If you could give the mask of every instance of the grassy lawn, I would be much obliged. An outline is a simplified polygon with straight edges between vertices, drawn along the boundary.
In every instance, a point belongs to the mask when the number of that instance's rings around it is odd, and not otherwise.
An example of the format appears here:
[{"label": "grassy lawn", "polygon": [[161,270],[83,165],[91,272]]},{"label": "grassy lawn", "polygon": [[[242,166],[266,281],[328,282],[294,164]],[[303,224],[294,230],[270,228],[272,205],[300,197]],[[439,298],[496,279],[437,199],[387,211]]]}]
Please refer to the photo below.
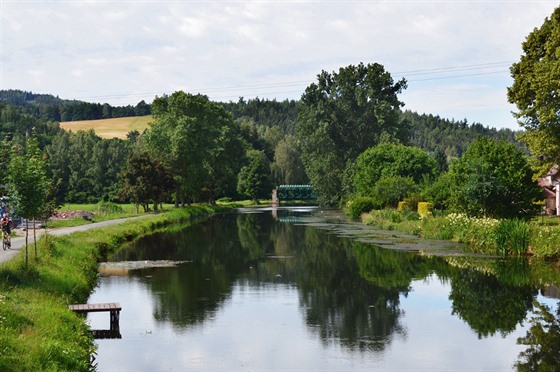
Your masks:
[{"label": "grassy lawn", "polygon": [[[108,220],[130,217],[147,214],[153,214],[153,211],[145,213],[142,208],[139,208],[139,213],[136,213],[136,207],[132,204],[97,203],[99,204],[65,204],[58,211],[82,211],[94,213],[93,218],[85,220],[81,215],[73,218],[48,221],[45,225],[49,228],[57,228],[77,226]],[[256,206],[250,201],[238,201],[236,202],[217,203],[217,206],[234,207],[245,207]],[[165,213],[177,209],[174,204],[168,203],[164,203],[158,213]],[[260,201],[265,204],[270,201]]]}]

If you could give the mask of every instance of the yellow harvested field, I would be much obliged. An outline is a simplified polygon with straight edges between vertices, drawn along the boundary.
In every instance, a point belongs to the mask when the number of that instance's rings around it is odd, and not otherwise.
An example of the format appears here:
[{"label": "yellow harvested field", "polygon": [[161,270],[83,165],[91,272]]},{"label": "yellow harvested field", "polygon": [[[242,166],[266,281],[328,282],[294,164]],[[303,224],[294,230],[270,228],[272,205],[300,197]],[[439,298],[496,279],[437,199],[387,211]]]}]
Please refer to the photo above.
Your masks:
[{"label": "yellow harvested field", "polygon": [[146,129],[153,120],[152,115],[147,116],[133,117],[113,118],[109,119],[89,120],[79,121],[61,122],[59,126],[68,131],[76,132],[80,130],[85,130],[93,129],[97,135],[103,138],[115,138],[126,139],[126,135],[131,131],[136,130],[141,133]]}]

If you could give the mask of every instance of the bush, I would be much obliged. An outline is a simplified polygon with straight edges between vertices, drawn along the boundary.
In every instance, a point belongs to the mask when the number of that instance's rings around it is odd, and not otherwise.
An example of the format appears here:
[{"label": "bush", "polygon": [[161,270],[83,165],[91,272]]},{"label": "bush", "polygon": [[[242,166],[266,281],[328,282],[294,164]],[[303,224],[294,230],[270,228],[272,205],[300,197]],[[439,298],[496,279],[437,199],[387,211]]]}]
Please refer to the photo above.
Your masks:
[{"label": "bush", "polygon": [[524,221],[516,219],[505,219],[500,221],[495,230],[495,237],[497,249],[502,255],[511,254],[516,254],[518,255],[526,253],[530,235],[530,231],[529,224]]},{"label": "bush", "polygon": [[348,212],[350,216],[353,220],[358,220],[364,212],[366,213],[372,210],[377,206],[374,199],[370,197],[357,197],[350,201],[348,207]]},{"label": "bush", "polygon": [[97,206],[98,212],[98,213],[103,214],[109,215],[110,214],[124,214],[125,212],[123,208],[119,205],[111,202],[99,202]]}]

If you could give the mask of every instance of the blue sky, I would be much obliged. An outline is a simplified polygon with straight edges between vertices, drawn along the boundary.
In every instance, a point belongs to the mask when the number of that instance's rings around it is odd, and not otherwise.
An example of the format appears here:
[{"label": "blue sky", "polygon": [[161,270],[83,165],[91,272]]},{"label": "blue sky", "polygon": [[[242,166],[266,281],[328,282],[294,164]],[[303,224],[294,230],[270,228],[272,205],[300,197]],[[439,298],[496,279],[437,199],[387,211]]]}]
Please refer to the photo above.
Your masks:
[{"label": "blue sky", "polygon": [[351,64],[380,62],[397,80],[404,76],[409,82],[408,89],[399,96],[407,109],[453,119],[479,122],[488,127],[520,129],[511,113],[516,107],[507,103],[506,90],[513,83],[508,69],[522,54],[521,44],[533,29],[540,26],[560,4],[559,0],[409,1],[281,1],[184,1],[178,0],[142,1],[0,0],[0,89],[16,89],[57,95],[62,98],[132,106],[142,100],[150,103],[154,97],[180,90],[192,93],[202,93],[217,101],[236,101],[240,98],[297,99],[322,70],[331,72]]}]

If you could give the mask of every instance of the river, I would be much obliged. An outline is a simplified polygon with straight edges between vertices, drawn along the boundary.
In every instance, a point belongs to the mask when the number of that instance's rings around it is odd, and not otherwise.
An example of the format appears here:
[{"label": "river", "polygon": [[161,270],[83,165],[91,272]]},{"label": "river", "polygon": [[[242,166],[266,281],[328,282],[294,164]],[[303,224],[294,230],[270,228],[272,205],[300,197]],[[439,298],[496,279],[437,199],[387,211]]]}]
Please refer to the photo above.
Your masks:
[{"label": "river", "polygon": [[[100,283],[88,302],[119,302],[123,309],[120,316],[120,339],[96,339],[98,347],[95,363],[100,371],[165,371],[169,370],[210,371],[260,371],[469,370],[506,371],[531,365],[526,360],[559,360],[558,298],[555,289],[536,276],[535,270],[524,261],[461,255],[459,249],[446,243],[425,242],[393,232],[376,232],[355,223],[350,223],[338,212],[309,207],[251,208],[218,215],[190,226],[179,226],[144,238],[126,247],[101,268]],[[109,328],[108,314],[88,315],[88,321],[93,329]],[[550,333],[536,333],[539,313],[552,316]],[[544,345],[537,350],[528,348],[528,340],[536,340]]]}]

